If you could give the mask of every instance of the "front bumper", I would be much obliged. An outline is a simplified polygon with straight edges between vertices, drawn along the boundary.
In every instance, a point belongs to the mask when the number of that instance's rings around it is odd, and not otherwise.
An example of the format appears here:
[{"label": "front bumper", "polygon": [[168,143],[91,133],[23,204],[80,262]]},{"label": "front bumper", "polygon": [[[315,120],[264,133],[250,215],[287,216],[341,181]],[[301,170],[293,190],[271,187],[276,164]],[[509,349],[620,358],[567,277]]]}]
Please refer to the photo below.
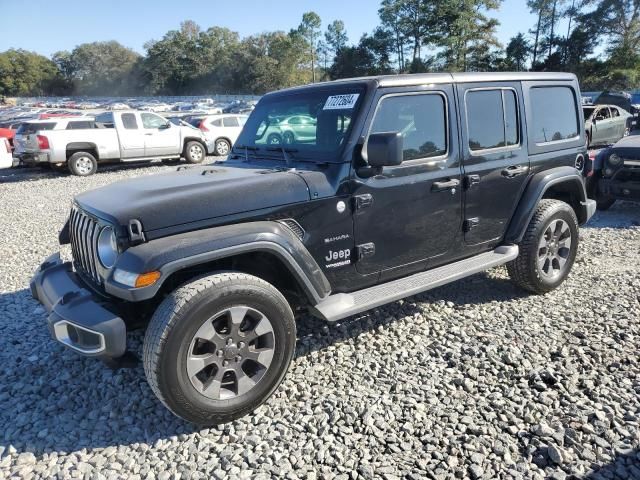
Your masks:
[{"label": "front bumper", "polygon": [[85,287],[77,275],[73,272],[71,263],[62,261],[58,253],[47,258],[36,272],[30,283],[31,295],[41,303],[49,314],[47,322],[52,337],[67,347],[83,355],[107,360],[120,357],[126,353],[126,326],[124,320],[110,310],[109,304]]},{"label": "front bumper", "polygon": [[614,198],[620,200],[640,201],[640,181],[608,179],[603,178],[598,181],[598,188],[599,192],[602,196]]}]

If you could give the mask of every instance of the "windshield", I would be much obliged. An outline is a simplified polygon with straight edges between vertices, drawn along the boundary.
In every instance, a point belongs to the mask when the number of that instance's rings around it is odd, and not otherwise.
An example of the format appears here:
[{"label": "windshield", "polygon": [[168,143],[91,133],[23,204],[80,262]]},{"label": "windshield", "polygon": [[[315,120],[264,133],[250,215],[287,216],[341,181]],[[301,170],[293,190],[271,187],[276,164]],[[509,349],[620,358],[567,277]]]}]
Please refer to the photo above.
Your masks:
[{"label": "windshield", "polygon": [[261,100],[248,119],[236,143],[238,153],[243,153],[242,148],[247,147],[264,151],[277,151],[284,147],[287,152],[295,152],[295,158],[314,159],[325,159],[339,154],[350,132],[350,128],[362,102],[365,91],[363,86],[346,85],[303,90],[296,92],[268,96]]}]

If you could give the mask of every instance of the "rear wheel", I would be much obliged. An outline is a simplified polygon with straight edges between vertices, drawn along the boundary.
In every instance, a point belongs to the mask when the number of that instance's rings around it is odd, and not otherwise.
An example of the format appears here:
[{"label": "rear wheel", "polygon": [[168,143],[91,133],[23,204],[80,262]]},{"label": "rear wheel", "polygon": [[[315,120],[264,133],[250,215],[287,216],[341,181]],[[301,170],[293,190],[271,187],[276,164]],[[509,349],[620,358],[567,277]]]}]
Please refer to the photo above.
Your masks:
[{"label": "rear wheel", "polygon": [[224,156],[228,155],[231,148],[230,144],[227,140],[223,139],[218,139],[215,143],[215,148],[214,148],[216,155],[220,156]]},{"label": "rear wheel", "polygon": [[190,163],[200,163],[205,160],[206,155],[204,146],[200,143],[196,141],[191,141],[186,144],[185,150],[185,156],[186,160]]},{"label": "rear wheel", "polygon": [[507,270],[512,280],[522,288],[532,292],[542,294],[557,288],[567,277],[575,260],[579,242],[578,231],[578,222],[574,211],[567,203],[552,199],[544,199],[539,204],[519,245],[520,252],[518,257],[507,264]]},{"label": "rear wheel", "polygon": [[94,174],[97,170],[98,165],[95,157],[91,154],[87,152],[76,152],[68,159],[67,164],[70,171],[73,175],[80,176],[88,176]]},{"label": "rear wheel", "polygon": [[237,273],[220,273],[197,279],[180,287],[169,295],[158,308],[147,329],[144,345],[144,367],[147,378],[155,394],[173,413],[193,423],[207,425],[228,422],[247,414],[267,400],[282,381],[290,363],[295,349],[295,321],[290,307],[280,292],[268,283],[254,276]]}]

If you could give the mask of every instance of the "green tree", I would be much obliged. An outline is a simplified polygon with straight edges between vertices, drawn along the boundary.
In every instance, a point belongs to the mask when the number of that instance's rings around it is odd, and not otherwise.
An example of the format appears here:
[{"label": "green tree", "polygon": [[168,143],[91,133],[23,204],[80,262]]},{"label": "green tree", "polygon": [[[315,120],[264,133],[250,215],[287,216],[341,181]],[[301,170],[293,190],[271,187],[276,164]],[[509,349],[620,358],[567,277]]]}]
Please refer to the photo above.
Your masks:
[{"label": "green tree", "polygon": [[84,43],[74,48],[72,52],[57,52],[52,58],[67,80],[73,84],[75,93],[89,95],[120,95],[134,92],[136,81],[132,74],[142,58],[137,53],[115,41]]},{"label": "green tree", "polygon": [[531,49],[531,45],[521,31],[520,33],[510,39],[505,51],[507,64],[517,71],[521,71],[526,69],[526,63],[529,57]]},{"label": "green tree", "polygon": [[392,73],[391,58],[391,54],[394,49],[389,32],[379,27],[374,31],[373,35],[363,35],[357,46],[348,46],[341,49],[336,56],[333,64],[329,72],[331,78],[334,79],[374,75],[387,74]]},{"label": "green tree", "polygon": [[378,12],[382,24],[382,28],[388,33],[393,42],[397,63],[397,71],[401,72],[405,70],[405,60],[404,56],[407,45],[407,40],[405,37],[400,14],[401,2],[397,0],[383,0],[380,8]]},{"label": "green tree", "polygon": [[345,27],[344,22],[340,20],[335,20],[327,26],[327,30],[325,33],[325,41],[330,50],[335,56],[340,50],[346,46],[348,39]]},{"label": "green tree", "polygon": [[0,53],[0,94],[7,96],[36,96],[67,93],[68,87],[54,62],[39,54],[20,49],[11,49]]},{"label": "green tree", "polygon": [[311,64],[312,78],[312,82],[315,83],[316,79],[315,63],[316,57],[317,44],[320,34],[321,20],[318,14],[312,11],[303,14],[302,21],[298,28],[298,32],[306,41],[308,45]]}]

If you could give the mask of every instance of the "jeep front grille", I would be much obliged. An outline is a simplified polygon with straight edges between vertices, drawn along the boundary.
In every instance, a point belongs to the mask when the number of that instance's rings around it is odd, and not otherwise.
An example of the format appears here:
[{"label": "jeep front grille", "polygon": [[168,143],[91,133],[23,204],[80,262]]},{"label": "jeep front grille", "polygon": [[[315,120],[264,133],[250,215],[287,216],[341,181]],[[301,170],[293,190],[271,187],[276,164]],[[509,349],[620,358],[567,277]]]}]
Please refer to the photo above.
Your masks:
[{"label": "jeep front grille", "polygon": [[97,242],[101,227],[95,219],[85,213],[81,210],[74,206],[71,211],[69,222],[69,227],[70,237],[74,266],[78,272],[89,278],[98,284],[102,283],[98,268],[97,249]]}]

